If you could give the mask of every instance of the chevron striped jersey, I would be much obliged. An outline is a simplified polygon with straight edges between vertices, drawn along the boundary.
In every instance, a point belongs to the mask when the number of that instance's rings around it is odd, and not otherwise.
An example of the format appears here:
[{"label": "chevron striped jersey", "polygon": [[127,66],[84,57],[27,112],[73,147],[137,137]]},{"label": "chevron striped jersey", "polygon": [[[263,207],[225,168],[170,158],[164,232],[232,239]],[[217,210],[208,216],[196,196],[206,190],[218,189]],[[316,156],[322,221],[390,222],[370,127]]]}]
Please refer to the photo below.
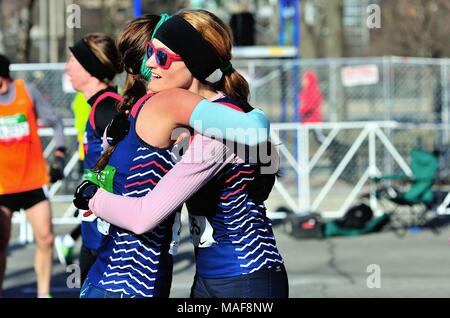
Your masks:
[{"label": "chevron striped jersey", "polygon": [[[88,274],[88,278],[91,283],[99,288],[114,292],[120,292],[138,297],[168,297],[172,276],[173,261],[172,256],[178,244],[178,237],[180,229],[179,212],[173,214],[153,230],[141,235],[137,235],[125,230],[111,226],[107,240],[99,249],[99,256]],[[110,159],[109,164],[116,168],[113,185],[114,193],[124,196],[139,197],[146,195],[173,166],[176,159],[172,148],[157,148],[144,143],[138,136],[135,129],[136,117],[148,96],[139,101],[133,108],[130,115],[130,131],[123,141],[119,143]],[[123,210],[123,217],[127,218],[127,211]]]},{"label": "chevron striped jersey", "polygon": [[[252,273],[262,269],[282,264],[283,260],[277,248],[270,219],[266,215],[266,207],[259,202],[255,202],[247,189],[254,180],[259,170],[258,164],[234,163],[229,165],[191,198],[187,203],[189,214],[191,236],[195,247],[197,273],[203,278],[224,278]],[[230,99],[224,97],[215,101],[233,107],[237,107]]]}]

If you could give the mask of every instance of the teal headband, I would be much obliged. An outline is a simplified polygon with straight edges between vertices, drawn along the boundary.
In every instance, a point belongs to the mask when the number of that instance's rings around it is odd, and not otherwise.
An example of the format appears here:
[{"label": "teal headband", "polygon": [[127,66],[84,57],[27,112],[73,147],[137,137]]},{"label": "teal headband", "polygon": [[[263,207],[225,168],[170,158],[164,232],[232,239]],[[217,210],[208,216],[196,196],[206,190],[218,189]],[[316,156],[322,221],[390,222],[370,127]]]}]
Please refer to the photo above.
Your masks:
[{"label": "teal headband", "polygon": [[[149,68],[145,65],[147,61],[147,55],[145,52],[142,62],[140,71],[141,75],[146,81],[150,81],[151,80],[152,72],[150,68]],[[157,31],[161,25],[169,19],[172,17],[168,14],[164,13],[159,16],[161,17],[154,30],[150,39],[150,41],[152,41]]]}]

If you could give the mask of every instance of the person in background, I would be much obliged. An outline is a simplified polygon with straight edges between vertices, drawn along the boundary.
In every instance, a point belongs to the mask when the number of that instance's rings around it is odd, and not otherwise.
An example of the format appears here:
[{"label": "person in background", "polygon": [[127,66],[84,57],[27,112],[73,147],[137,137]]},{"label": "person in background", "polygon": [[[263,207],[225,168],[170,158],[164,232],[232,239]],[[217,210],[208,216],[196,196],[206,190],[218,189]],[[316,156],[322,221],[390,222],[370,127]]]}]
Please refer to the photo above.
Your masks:
[{"label": "person in background", "polygon": [[[300,106],[299,111],[300,119],[302,123],[319,123],[323,122],[322,111],[322,103],[323,97],[320,88],[318,84],[318,79],[317,74],[313,71],[307,71],[303,74],[302,81],[302,86],[303,88],[299,94]],[[317,128],[313,130],[316,140],[320,143],[324,142],[325,137],[321,129]]]},{"label": "person in background", "polygon": [[72,109],[74,116],[74,124],[77,134],[77,139],[79,159],[80,171],[82,175],[84,170],[83,166],[84,156],[85,158],[84,149],[84,139],[86,128],[87,123],[91,109],[91,105],[87,101],[83,93],[81,92],[77,92],[72,102]]},{"label": "person in background", "polygon": [[[283,298],[288,296],[288,281],[282,258],[277,248],[270,221],[263,203],[272,187],[277,170],[274,166],[268,186],[261,182],[262,163],[241,158],[220,141],[212,139],[204,135],[196,134],[181,160],[174,165],[145,196],[136,197],[113,194],[86,182],[77,187],[73,202],[81,208],[90,208],[93,213],[123,229],[134,232],[138,236],[156,230],[170,218],[179,205],[188,200],[187,205],[190,215],[190,228],[193,242],[195,246],[196,270],[191,296],[195,298],[251,297],[256,298],[264,297]],[[149,90],[156,93],[143,107],[135,126],[133,117],[130,127],[142,127],[143,135],[153,147],[166,147],[172,143],[171,132],[176,125],[170,122],[181,110],[175,99],[163,107],[157,104],[177,93],[176,87],[186,87],[190,92],[203,96],[204,112],[213,113],[221,109],[213,104],[222,104],[249,114],[255,111],[248,103],[248,84],[231,65],[231,34],[226,25],[212,13],[202,10],[183,12],[169,19],[160,26],[152,40],[147,43],[147,67],[151,69],[154,78],[148,85]],[[107,273],[105,269],[96,272],[105,274],[90,286],[86,286],[86,295],[92,288],[101,289],[106,280],[121,278],[120,282],[114,282],[114,289],[127,277],[126,273]],[[230,121],[232,114],[209,117],[221,120],[214,127],[243,125],[245,121]],[[130,266],[112,264],[101,268],[115,268],[129,270]],[[213,79],[208,79],[219,68],[221,75]],[[128,140],[128,136],[117,145],[122,148]],[[114,256],[114,260],[131,259],[123,257]],[[120,236],[110,240],[120,243]],[[189,97],[186,92],[183,99],[185,103]],[[120,251],[119,247],[112,246],[111,250]],[[172,62],[167,66],[168,57],[172,57]],[[167,96],[168,89],[172,93]],[[260,191],[264,195],[256,195]]]},{"label": "person in background", "polygon": [[[79,159],[79,172],[81,176],[84,171],[84,139],[87,123],[91,109],[91,105],[87,101],[83,93],[77,92],[72,102],[72,109],[74,114],[75,128],[77,132],[77,140]],[[64,266],[73,262],[73,250],[76,242],[81,235],[81,225],[77,225],[71,232],[63,237],[59,236],[55,236],[55,247],[59,261]],[[74,212],[74,217],[78,217],[79,211],[78,209]]]},{"label": "person in background", "polygon": [[[48,197],[47,185],[63,178],[63,170],[66,152],[62,121],[35,86],[20,79],[14,80],[10,74],[10,60],[5,56],[0,54],[0,221],[0,294],[6,266],[7,250],[10,238],[12,213],[23,209],[32,227],[36,243],[35,264],[35,270],[37,278],[37,297],[42,298],[50,298],[50,286],[52,267],[52,257],[53,237],[51,209]],[[38,121],[44,125],[52,126],[54,130],[55,145],[54,158],[49,170],[43,154],[41,142],[38,133]]]},{"label": "person in background", "polygon": [[[83,146],[83,160],[84,178],[95,165],[103,150],[102,137],[105,129],[117,112],[118,103],[122,101],[117,89],[113,84],[114,79],[123,69],[121,57],[114,40],[110,37],[102,33],[91,33],[86,35],[69,48],[71,52],[69,60],[66,66],[66,71],[75,90],[83,94],[89,105],[89,115],[87,119],[85,131],[82,142]],[[70,235],[55,238],[55,244],[60,262],[64,264],[70,264],[76,239],[81,233],[83,242],[80,253],[80,260],[81,280],[84,281],[88,271],[97,257],[97,249],[101,244],[104,238],[102,234],[98,231],[96,222],[82,222],[80,227],[75,228]]]}]

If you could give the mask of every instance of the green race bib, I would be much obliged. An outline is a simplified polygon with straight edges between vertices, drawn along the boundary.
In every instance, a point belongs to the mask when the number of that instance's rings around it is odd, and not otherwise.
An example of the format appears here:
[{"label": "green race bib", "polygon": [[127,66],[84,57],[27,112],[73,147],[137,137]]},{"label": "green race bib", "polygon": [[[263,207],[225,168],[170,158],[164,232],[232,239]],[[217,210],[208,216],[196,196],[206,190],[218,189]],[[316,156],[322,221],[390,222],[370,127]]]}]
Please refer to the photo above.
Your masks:
[{"label": "green race bib", "polygon": [[84,180],[88,180],[94,183],[103,189],[111,193],[113,192],[113,185],[114,177],[116,172],[116,168],[109,165],[107,165],[103,170],[97,173],[89,169],[85,169],[84,171],[83,178]]}]

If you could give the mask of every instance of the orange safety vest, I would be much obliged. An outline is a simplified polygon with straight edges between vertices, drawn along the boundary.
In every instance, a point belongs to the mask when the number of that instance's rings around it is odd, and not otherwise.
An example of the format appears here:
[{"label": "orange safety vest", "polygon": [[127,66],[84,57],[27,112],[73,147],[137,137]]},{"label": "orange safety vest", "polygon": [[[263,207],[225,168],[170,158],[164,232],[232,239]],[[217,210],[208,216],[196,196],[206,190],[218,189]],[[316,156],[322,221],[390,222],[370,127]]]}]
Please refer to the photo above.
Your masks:
[{"label": "orange safety vest", "polygon": [[40,138],[38,134],[37,119],[35,113],[33,102],[26,88],[24,80],[16,80],[14,83],[16,90],[15,98],[10,104],[0,104],[0,194],[10,194],[24,192],[40,188],[49,183],[48,171],[48,167],[44,158]]}]

